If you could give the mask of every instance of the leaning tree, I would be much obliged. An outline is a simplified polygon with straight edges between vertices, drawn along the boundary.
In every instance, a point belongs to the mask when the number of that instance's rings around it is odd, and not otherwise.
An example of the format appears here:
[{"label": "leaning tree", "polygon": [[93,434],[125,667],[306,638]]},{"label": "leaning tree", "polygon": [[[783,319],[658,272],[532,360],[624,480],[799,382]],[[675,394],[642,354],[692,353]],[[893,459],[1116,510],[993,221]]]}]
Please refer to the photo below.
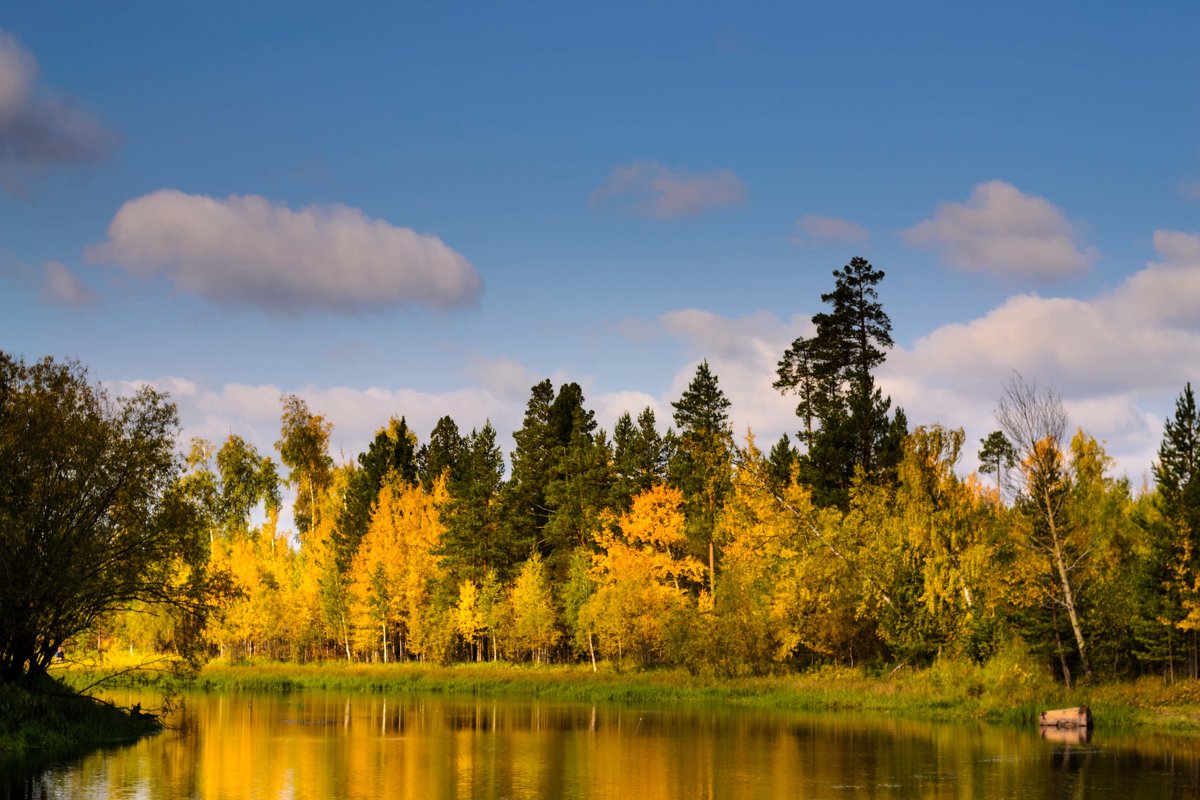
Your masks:
[{"label": "leaning tree", "polygon": [[62,642],[93,627],[108,615],[137,603],[163,604],[190,614],[202,613],[207,603],[203,572],[207,539],[177,478],[180,464],[176,448],[178,420],[175,406],[161,393],[146,386],[130,396],[113,398],[100,386],[91,384],[82,365],[46,358],[31,365],[0,351],[0,680],[10,682],[45,672]]}]

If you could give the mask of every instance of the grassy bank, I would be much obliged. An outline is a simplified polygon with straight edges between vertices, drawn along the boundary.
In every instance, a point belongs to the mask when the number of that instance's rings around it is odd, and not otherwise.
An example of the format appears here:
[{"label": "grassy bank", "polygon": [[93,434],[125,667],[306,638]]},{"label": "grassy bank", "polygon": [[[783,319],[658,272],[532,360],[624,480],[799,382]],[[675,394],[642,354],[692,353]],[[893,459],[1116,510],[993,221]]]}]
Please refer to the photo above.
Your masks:
[{"label": "grassy bank", "polygon": [[0,759],[20,759],[35,756],[65,754],[107,744],[133,740],[159,730],[161,726],[155,718],[106,705],[90,698],[73,694],[69,688],[56,680],[47,679],[31,688],[0,684]]},{"label": "grassy bank", "polygon": [[1098,685],[1070,690],[1026,667],[1022,658],[998,658],[983,666],[949,661],[921,670],[901,668],[889,673],[872,674],[860,669],[830,668],[786,676],[732,679],[694,677],[677,670],[622,673],[602,666],[598,673],[585,666],[532,667],[507,664],[452,665],[443,667],[412,664],[284,664],[267,662],[245,665],[212,663],[201,672],[192,688],[207,691],[267,691],[335,690],[356,692],[433,693],[467,696],[524,697],[583,702],[612,702],[638,706],[717,704],[799,711],[859,711],[930,720],[975,720],[1032,725],[1041,710],[1088,704],[1104,728],[1132,728],[1144,725],[1200,732],[1200,683],[1182,682],[1169,686],[1156,679]]}]

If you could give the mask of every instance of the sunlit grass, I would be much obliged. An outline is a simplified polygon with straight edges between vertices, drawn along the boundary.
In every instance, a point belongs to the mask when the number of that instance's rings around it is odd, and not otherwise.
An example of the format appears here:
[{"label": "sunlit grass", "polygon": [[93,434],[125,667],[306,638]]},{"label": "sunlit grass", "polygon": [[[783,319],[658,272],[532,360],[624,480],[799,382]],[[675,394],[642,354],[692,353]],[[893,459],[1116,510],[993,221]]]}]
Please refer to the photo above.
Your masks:
[{"label": "sunlit grass", "polygon": [[[331,690],[378,693],[424,693],[466,696],[529,697],[568,701],[618,703],[635,706],[694,705],[725,705],[812,712],[855,711],[931,720],[973,720],[1032,725],[1042,710],[1089,704],[1099,724],[1109,729],[1153,725],[1177,730],[1200,729],[1200,682],[1182,681],[1171,685],[1154,678],[1068,688],[1055,681],[1047,669],[1020,648],[1001,653],[982,666],[965,660],[940,659],[927,669],[904,667],[888,670],[827,666],[803,672],[769,677],[730,679],[694,676],[681,669],[621,671],[604,662],[594,673],[589,665],[517,665],[506,663],[482,663],[454,665],[355,663],[212,662],[201,671],[190,688],[202,691],[256,691],[281,693],[310,690]],[[169,683],[170,678],[133,672],[117,682]],[[65,674],[74,685],[96,678],[95,670],[75,667]],[[127,664],[116,659],[105,661],[107,670],[116,671],[138,663],[136,653]]]}]

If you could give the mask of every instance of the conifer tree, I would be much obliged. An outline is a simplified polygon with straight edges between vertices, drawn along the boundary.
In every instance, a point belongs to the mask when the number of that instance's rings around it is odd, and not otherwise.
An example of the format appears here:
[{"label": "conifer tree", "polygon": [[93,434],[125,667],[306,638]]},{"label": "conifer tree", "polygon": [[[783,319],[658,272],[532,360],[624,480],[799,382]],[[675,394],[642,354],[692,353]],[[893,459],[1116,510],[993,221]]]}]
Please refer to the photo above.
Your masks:
[{"label": "conifer tree", "polygon": [[477,581],[481,581],[488,570],[494,570],[502,576],[507,576],[511,570],[529,551],[519,542],[509,538],[510,530],[502,524],[501,493],[505,468],[494,428],[488,420],[480,431],[471,430],[459,468],[459,479],[455,482],[445,514],[447,527],[442,552],[446,557],[450,568]]},{"label": "conifer tree", "polygon": [[671,430],[664,436],[657,431],[655,414],[649,406],[638,414],[636,425],[628,412],[622,414],[614,428],[613,437],[613,459],[614,477],[612,506],[619,511],[628,511],[633,497],[657,484],[667,481],[668,465],[675,450],[675,436]]},{"label": "conifer tree", "polygon": [[419,477],[422,484],[430,491],[436,480],[445,475],[453,486],[457,478],[457,471],[460,463],[464,456],[467,443],[465,438],[460,434],[458,426],[450,416],[446,415],[439,419],[430,435],[428,443],[420,448],[417,459]]},{"label": "conifer tree", "polygon": [[555,398],[552,382],[546,379],[533,386],[527,404],[522,427],[512,435],[516,446],[511,456],[512,474],[506,489],[506,504],[505,523],[511,529],[511,539],[529,542],[531,553],[533,544],[539,540],[550,513],[544,493],[550,481],[555,459],[558,440],[552,421],[551,408]]},{"label": "conifer tree", "polygon": [[709,574],[709,591],[715,596],[716,557],[714,535],[717,517],[731,484],[732,438],[728,420],[729,402],[705,359],[700,364],[692,381],[679,400],[673,403],[675,423],[679,430],[679,445],[670,469],[672,481],[683,493],[689,538],[698,555],[706,551]]},{"label": "conifer tree", "polygon": [[1163,563],[1154,570],[1162,580],[1159,618],[1186,632],[1188,647],[1188,673],[1194,679],[1200,672],[1200,654],[1197,650],[1196,630],[1200,629],[1200,418],[1192,388],[1189,382],[1176,403],[1174,418],[1166,422],[1157,461],[1152,468],[1158,491],[1158,509],[1162,521],[1156,532],[1156,549]]},{"label": "conifer tree", "polygon": [[890,317],[884,312],[875,287],[885,276],[862,257],[854,257],[844,268],[834,271],[835,290],[820,297],[832,310],[814,315],[815,336],[796,338],[779,363],[775,387],[783,392],[793,392],[800,398],[796,413],[805,423],[798,437],[806,449],[800,460],[803,480],[812,486],[820,504],[844,506],[857,469],[870,479],[890,481],[900,460],[908,423],[899,409],[889,418],[891,403],[874,384],[873,371],[883,363],[892,344]]},{"label": "conifer tree", "polygon": [[979,472],[985,474],[996,474],[997,493],[1003,495],[1003,476],[1016,465],[1016,452],[1012,444],[1005,435],[1003,431],[994,431],[985,438],[980,440],[982,446],[978,453],[978,458],[980,462]]}]

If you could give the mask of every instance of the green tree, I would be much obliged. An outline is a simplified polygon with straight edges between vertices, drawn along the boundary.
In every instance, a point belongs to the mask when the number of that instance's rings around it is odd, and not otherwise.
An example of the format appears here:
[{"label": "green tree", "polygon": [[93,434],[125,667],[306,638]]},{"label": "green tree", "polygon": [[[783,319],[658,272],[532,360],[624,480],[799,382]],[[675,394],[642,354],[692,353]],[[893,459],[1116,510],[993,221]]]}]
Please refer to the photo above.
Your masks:
[{"label": "green tree", "polygon": [[666,435],[659,434],[656,425],[656,416],[649,406],[638,414],[636,425],[628,412],[622,414],[613,430],[613,462],[614,476],[612,505],[619,511],[629,511],[633,497],[657,484],[667,480],[669,464],[676,448],[676,441],[673,431],[668,430]]},{"label": "green tree", "polygon": [[547,504],[545,496],[546,488],[550,482],[559,441],[551,417],[551,407],[555,398],[552,383],[547,379],[533,386],[521,429],[513,434],[515,446],[511,459],[511,478],[506,488],[506,503],[505,524],[511,528],[510,538],[528,543],[530,553],[535,543],[541,539],[541,532],[549,518],[551,510]]},{"label": "green tree", "polygon": [[452,574],[469,578],[478,583],[490,569],[506,576],[528,551],[520,543],[510,538],[511,529],[504,526],[501,507],[504,465],[500,449],[496,442],[496,432],[489,420],[480,431],[471,430],[458,466],[458,479],[449,486],[449,499],[444,508],[445,531],[441,553],[446,559],[446,565]]},{"label": "green tree", "polygon": [[996,474],[998,500],[1003,494],[1003,476],[1016,465],[1016,452],[1012,444],[1005,435],[1003,431],[994,431],[981,441],[981,448],[978,453],[978,458],[980,462],[979,472],[983,474]]},{"label": "green tree", "polygon": [[[50,357],[29,365],[0,351],[0,679],[9,682],[45,672],[61,643],[91,628],[111,613],[141,602],[202,618],[211,594],[203,569],[209,545],[200,517],[186,500],[179,482],[180,462],[175,450],[178,427],[177,410],[164,394],[147,387],[128,397],[112,399],[103,388],[89,384],[86,370],[76,362],[58,363]],[[189,581],[179,585],[180,566],[188,567]]]},{"label": "green tree", "polygon": [[818,502],[845,508],[856,472],[860,470],[870,479],[891,479],[902,456],[902,443],[908,427],[901,409],[889,418],[891,403],[874,384],[873,371],[883,363],[892,344],[890,317],[884,312],[875,288],[885,275],[864,259],[856,256],[844,268],[834,271],[835,291],[821,295],[822,302],[832,305],[830,311],[812,316],[816,332],[811,338],[798,337],[787,350],[778,365],[775,388],[800,396],[797,413],[805,424],[797,436],[806,449],[800,461],[803,480],[813,486]]},{"label": "green tree", "polygon": [[569,442],[559,447],[552,479],[546,490],[546,499],[553,512],[545,527],[542,545],[548,554],[548,566],[555,575],[565,570],[565,562],[572,548],[589,544],[600,524],[600,517],[610,496],[613,480],[612,455],[603,429],[593,436],[587,429],[587,418],[577,411]]},{"label": "green tree", "polygon": [[276,443],[282,462],[290,470],[286,482],[298,491],[293,509],[297,531],[303,536],[316,522],[317,497],[328,485],[332,477],[333,461],[328,454],[328,444],[333,425],[319,415],[312,414],[304,400],[295,395],[287,395],[282,398],[281,437]]},{"label": "green tree", "polygon": [[797,450],[793,447],[787,434],[785,432],[772,448],[767,457],[766,468],[766,474],[773,490],[777,491],[792,481],[793,472],[800,455]]},{"label": "green tree", "polygon": [[672,482],[683,491],[689,538],[698,553],[707,552],[709,592],[715,596],[716,580],[716,550],[714,534],[718,515],[731,485],[732,455],[733,447],[727,414],[730,404],[705,360],[701,362],[692,381],[679,400],[673,403],[675,423],[679,430],[679,445],[671,466]]},{"label": "green tree", "polygon": [[431,433],[427,444],[422,446],[418,454],[418,471],[422,485],[430,488],[439,477],[446,476],[452,485],[458,478],[458,471],[460,463],[464,457],[467,443],[454,420],[448,415],[440,418]]},{"label": "green tree", "polygon": [[1200,655],[1197,651],[1196,633],[1200,626],[1200,418],[1192,388],[1189,382],[1176,403],[1174,418],[1166,422],[1157,461],[1152,467],[1157,489],[1158,523],[1154,532],[1160,562],[1152,567],[1158,576],[1160,596],[1158,614],[1161,621],[1183,630],[1188,638],[1188,664],[1190,678],[1200,674]]},{"label": "green tree", "polygon": [[269,516],[277,512],[281,502],[278,477],[274,460],[269,457],[261,456],[254,447],[239,436],[231,434],[215,456],[220,475],[222,516],[227,531],[245,528],[255,507],[263,503]]}]

